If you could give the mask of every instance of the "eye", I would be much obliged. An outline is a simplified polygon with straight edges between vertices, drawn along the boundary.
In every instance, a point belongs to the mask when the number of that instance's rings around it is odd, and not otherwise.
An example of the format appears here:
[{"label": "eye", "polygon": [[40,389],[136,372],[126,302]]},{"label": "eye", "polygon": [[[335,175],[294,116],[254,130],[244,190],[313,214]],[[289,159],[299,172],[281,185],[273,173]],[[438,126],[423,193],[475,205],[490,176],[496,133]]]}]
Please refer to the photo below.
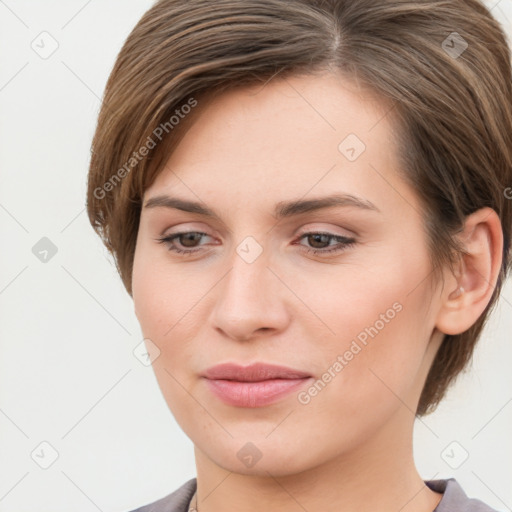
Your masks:
[{"label": "eye", "polygon": [[[339,253],[356,243],[355,239],[340,235],[336,235],[324,232],[310,232],[302,234],[299,240],[306,239],[314,247],[310,248],[306,247],[306,251],[309,253],[318,254]],[[332,241],[338,242],[333,245],[328,244]],[[321,247],[331,247],[327,249]]]},{"label": "eye", "polygon": [[[157,241],[167,245],[169,250],[181,254],[190,254],[198,251],[195,249],[193,249],[195,242],[199,241],[202,236],[208,236],[206,233],[193,231],[187,232],[181,232],[170,235],[166,237],[158,238]],[[182,249],[175,244],[175,240],[178,240],[181,246],[186,248]]]},{"label": "eye", "polygon": [[[306,252],[318,255],[330,253],[339,253],[356,243],[356,239],[324,232],[308,232],[300,236],[299,240],[305,239],[313,246],[310,248],[306,247],[302,244],[297,244],[305,247]],[[168,245],[168,250],[176,253],[185,255],[198,252],[197,245],[201,238],[208,235],[202,232],[189,231],[187,232],[181,232],[157,239],[157,242]],[[338,242],[333,245],[329,243],[333,241]],[[180,245],[176,245],[176,239]]]}]

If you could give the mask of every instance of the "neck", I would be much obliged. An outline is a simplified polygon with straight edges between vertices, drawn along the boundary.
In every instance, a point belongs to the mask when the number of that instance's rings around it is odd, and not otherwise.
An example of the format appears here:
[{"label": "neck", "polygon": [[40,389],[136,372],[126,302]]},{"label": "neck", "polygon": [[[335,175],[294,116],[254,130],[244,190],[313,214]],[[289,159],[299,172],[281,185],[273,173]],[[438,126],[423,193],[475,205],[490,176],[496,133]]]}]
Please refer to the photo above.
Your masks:
[{"label": "neck", "polygon": [[242,474],[221,467],[196,446],[195,453],[197,472],[197,512],[254,512],[264,510],[268,512],[295,512],[299,510],[315,510],[353,512],[397,512],[433,512],[443,495],[431,491],[424,483],[414,465],[412,446],[412,430],[414,417],[405,407],[401,418],[396,418],[361,445],[327,459],[319,465],[294,474],[288,474],[263,465],[263,457],[254,467],[252,473]]}]

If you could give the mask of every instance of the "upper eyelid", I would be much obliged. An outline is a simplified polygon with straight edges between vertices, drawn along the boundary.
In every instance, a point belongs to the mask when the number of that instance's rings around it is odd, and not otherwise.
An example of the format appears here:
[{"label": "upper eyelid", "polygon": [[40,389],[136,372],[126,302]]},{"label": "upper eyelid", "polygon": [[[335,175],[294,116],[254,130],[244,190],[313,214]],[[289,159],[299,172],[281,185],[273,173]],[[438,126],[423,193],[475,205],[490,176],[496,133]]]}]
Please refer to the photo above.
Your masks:
[{"label": "upper eyelid", "polygon": [[[350,238],[356,236],[355,233],[336,233],[329,229],[317,228],[308,228],[306,229],[301,229],[296,233],[295,237],[300,237],[306,234],[322,234],[330,236],[334,236]],[[203,235],[208,236],[212,238],[216,238],[215,236],[208,233],[204,230],[200,229],[184,229],[173,232],[167,233],[161,235],[161,238],[166,238],[174,236],[192,233],[199,233]]]},{"label": "upper eyelid", "polygon": [[[298,223],[303,224],[329,224],[334,225],[338,224],[337,228],[340,228],[347,232],[352,236],[359,236],[361,229],[366,232],[368,219],[359,216],[353,217],[354,214],[375,211],[369,208],[365,209],[351,207],[339,208],[331,206],[308,212],[301,212],[288,217],[283,218],[270,223],[266,229],[265,234],[271,231],[288,231],[290,227]],[[183,224],[206,224],[208,228],[225,234],[230,236],[234,236],[234,231],[221,220],[215,216],[204,220],[193,217],[200,214],[192,213],[192,217],[176,223],[172,228]],[[174,210],[178,213],[183,213],[180,209],[168,208]],[[342,216],[338,217],[340,210],[345,210]],[[348,223],[348,226],[341,226],[340,223]],[[155,208],[155,211],[161,210],[166,208]],[[196,230],[203,231],[203,227]],[[336,228],[327,228],[327,230]]]},{"label": "upper eyelid", "polygon": [[[320,232],[336,236],[357,237],[361,235],[354,229],[350,229],[347,225],[346,227],[341,226],[331,227],[321,227],[322,225],[331,224],[336,221],[318,220],[306,224],[306,227],[302,226],[298,230],[294,230],[296,233],[295,237],[305,233],[309,233],[313,232],[316,233]],[[216,236],[206,232],[206,228],[195,228],[197,227],[183,228],[178,227],[184,224],[193,224],[193,222],[185,223],[187,222],[178,224],[167,229],[177,229],[177,231],[166,234],[162,234],[162,236],[171,236],[178,233],[199,232],[209,236],[215,237]],[[233,231],[229,228],[226,232],[230,235],[233,235]],[[265,232],[268,233],[274,229],[275,225]],[[336,232],[337,228],[344,231],[340,233]],[[288,230],[288,228],[281,227],[282,230]],[[215,228],[214,227],[215,231],[220,231]]]},{"label": "upper eyelid", "polygon": [[[307,235],[314,234],[318,234],[330,237],[335,240],[340,238],[343,239],[356,241],[356,237],[352,235],[348,234],[344,234],[334,233],[332,231],[319,229],[308,229],[301,231],[294,236],[294,242],[299,242]],[[192,229],[188,230],[177,231],[173,233],[166,234],[156,239],[158,241],[162,241],[166,239],[172,239],[168,241],[174,242],[179,239],[180,235],[185,235],[190,233],[199,234],[215,239],[216,237],[205,232],[201,230],[196,230]],[[197,247],[199,247],[205,244],[201,244]]]}]

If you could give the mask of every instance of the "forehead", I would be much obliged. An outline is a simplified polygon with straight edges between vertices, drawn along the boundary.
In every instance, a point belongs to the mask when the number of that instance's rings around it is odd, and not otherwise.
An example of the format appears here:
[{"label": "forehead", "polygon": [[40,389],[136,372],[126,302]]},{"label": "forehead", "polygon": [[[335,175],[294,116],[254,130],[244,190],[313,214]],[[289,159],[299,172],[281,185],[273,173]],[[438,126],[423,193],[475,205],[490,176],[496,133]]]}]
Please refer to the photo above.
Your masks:
[{"label": "forehead", "polygon": [[268,201],[273,204],[288,197],[300,197],[310,193],[316,195],[340,190],[361,194],[378,195],[378,190],[386,181],[376,179],[376,173],[386,173],[397,167],[396,149],[389,103],[338,74],[324,73],[315,75],[296,76],[273,80],[264,85],[248,86],[228,90],[202,105],[199,98],[193,124],[169,157],[166,165],[146,192],[145,197],[160,193],[179,191],[183,196],[207,201],[209,197],[218,201],[219,193],[232,204],[238,197],[238,206],[248,208],[250,204]]}]

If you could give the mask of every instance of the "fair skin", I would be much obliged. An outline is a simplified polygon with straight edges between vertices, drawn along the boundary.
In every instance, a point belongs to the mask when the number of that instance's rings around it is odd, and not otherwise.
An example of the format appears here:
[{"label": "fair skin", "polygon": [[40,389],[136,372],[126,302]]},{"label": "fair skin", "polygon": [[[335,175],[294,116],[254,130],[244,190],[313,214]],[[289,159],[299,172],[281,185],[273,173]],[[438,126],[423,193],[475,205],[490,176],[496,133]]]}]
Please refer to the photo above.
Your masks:
[{"label": "fair skin", "polygon": [[[161,350],[152,366],[170,410],[195,447],[199,511],[333,511],[432,512],[442,496],[428,489],[414,466],[412,447],[414,414],[428,370],[445,333],[461,333],[476,321],[490,299],[499,268],[502,243],[499,219],[491,209],[481,209],[469,218],[462,236],[469,253],[456,276],[445,270],[443,283],[433,280],[418,195],[397,176],[398,162],[387,105],[335,73],[273,80],[264,86],[243,87],[226,93],[205,106],[144,196],[144,203],[160,194],[197,202],[215,212],[218,218],[162,206],[142,209],[133,270],[133,295],[135,311],[144,335]],[[308,404],[300,403],[295,392],[268,406],[250,408],[227,405],[212,394],[199,374],[214,364],[233,361],[243,365],[256,361],[279,364],[307,371],[317,381],[367,326],[373,326],[394,304],[402,307]],[[351,205],[333,206],[277,219],[273,214],[277,202],[325,197],[334,193],[349,194],[374,204],[375,210]],[[355,134],[367,147],[356,160],[350,162],[337,147],[350,134]],[[250,264],[235,250],[246,237],[254,237],[262,251]],[[251,468],[244,464],[236,454],[250,441],[262,456]],[[159,243],[158,238],[181,232],[200,232],[196,239],[178,238],[173,242]],[[335,239],[303,235],[320,232],[356,239],[344,247]],[[196,251],[187,255],[171,251],[171,247]],[[460,284],[466,290],[461,296],[455,292]],[[313,255],[308,248],[325,252]]]}]

